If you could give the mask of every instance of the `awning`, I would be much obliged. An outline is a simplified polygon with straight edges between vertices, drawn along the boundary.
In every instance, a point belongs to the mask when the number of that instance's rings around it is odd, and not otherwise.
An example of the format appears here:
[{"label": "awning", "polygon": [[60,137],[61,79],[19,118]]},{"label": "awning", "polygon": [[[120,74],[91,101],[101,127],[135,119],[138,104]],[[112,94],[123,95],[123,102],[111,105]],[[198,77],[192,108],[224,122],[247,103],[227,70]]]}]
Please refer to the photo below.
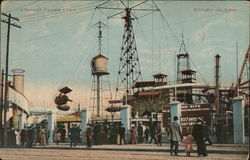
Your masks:
[{"label": "awning", "polygon": [[29,102],[27,98],[23,95],[14,89],[10,87],[8,87],[8,92],[9,98],[8,98],[10,102],[15,104],[28,114],[29,114],[28,107],[29,109]]}]

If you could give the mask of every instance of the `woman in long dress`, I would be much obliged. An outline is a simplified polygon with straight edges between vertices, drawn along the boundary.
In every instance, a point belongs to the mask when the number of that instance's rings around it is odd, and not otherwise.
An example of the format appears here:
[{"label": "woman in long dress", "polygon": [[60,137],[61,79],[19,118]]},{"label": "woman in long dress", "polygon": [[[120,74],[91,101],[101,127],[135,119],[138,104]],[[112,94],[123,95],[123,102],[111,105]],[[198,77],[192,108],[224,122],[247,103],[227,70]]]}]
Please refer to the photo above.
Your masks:
[{"label": "woman in long dress", "polygon": [[45,146],[46,142],[46,132],[44,128],[43,127],[40,131],[40,145]]},{"label": "woman in long dress", "polygon": [[131,138],[131,144],[136,144],[136,135],[135,128],[133,126],[130,130]]}]

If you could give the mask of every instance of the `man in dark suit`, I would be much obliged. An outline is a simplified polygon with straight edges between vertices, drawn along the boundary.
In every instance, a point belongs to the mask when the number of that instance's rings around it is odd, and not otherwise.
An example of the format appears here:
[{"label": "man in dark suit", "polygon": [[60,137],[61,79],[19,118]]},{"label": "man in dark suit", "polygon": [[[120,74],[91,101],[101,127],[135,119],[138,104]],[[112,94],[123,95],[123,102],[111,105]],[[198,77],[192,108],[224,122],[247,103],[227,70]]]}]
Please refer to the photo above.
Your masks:
[{"label": "man in dark suit", "polygon": [[123,141],[124,145],[126,143],[125,136],[125,128],[126,127],[122,126],[124,124],[120,124],[119,127],[118,131],[120,136],[120,145],[121,145]]},{"label": "man in dark suit", "polygon": [[75,148],[76,146],[76,144],[78,139],[77,135],[78,137],[78,130],[76,126],[76,124],[74,124],[69,130],[69,136],[71,140],[70,146],[72,147],[73,144],[74,146]]},{"label": "man in dark suit", "polygon": [[204,130],[204,125],[202,124],[203,120],[200,118],[198,119],[197,120],[195,125],[194,125],[192,134],[195,139],[197,146],[197,148],[198,156],[204,155],[202,156],[207,156],[207,152],[204,137],[205,139]]}]

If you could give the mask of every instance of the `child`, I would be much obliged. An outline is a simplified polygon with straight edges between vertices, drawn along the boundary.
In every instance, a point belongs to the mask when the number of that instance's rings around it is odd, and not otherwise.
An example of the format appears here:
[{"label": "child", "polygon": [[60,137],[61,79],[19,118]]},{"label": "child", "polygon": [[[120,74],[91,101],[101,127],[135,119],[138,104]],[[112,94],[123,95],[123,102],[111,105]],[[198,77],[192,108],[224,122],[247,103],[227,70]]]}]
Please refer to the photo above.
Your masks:
[{"label": "child", "polygon": [[57,132],[55,135],[55,140],[57,145],[58,145],[61,139],[61,135],[60,132]]},{"label": "child", "polygon": [[187,156],[190,156],[190,152],[192,149],[192,143],[193,137],[191,133],[189,132],[188,132],[185,139],[184,138],[183,142],[185,145],[185,149]]}]

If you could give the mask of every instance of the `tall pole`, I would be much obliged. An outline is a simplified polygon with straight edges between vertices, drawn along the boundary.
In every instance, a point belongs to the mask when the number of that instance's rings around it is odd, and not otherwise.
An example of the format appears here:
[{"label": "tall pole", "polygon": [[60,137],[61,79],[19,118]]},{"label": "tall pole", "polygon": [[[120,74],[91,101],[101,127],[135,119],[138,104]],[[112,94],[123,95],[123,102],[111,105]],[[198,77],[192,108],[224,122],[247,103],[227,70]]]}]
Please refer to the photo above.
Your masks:
[{"label": "tall pole", "polygon": [[3,22],[8,24],[7,37],[7,42],[6,57],[5,76],[5,84],[4,101],[4,129],[3,136],[4,140],[3,141],[3,145],[6,146],[8,141],[7,140],[7,118],[8,102],[8,75],[9,59],[9,47],[10,33],[10,29],[11,25],[17,27],[17,28],[21,28],[21,27],[13,23],[11,23],[11,19],[13,19],[19,21],[19,19],[11,16],[11,14],[5,14],[3,13],[1,14],[7,17],[8,17],[8,21],[4,20],[0,20]]},{"label": "tall pole", "polygon": [[238,42],[236,42],[236,82],[237,80],[236,84],[237,82],[236,86],[237,84],[236,88],[237,86],[236,91],[236,95],[239,96],[239,84],[238,80],[239,82],[238,75]]},{"label": "tall pole", "polygon": [[97,116],[100,117],[100,75],[97,75]]},{"label": "tall pole", "polygon": [[2,129],[3,125],[2,123],[3,117],[3,97],[4,91],[3,93],[4,89],[4,70],[2,69],[1,84],[1,92],[0,107],[1,107],[0,110],[0,142],[1,146],[3,142],[2,143],[3,137],[2,138],[3,133],[2,135],[3,131],[3,127]]},{"label": "tall pole", "polygon": [[99,30],[98,37],[98,42],[99,50],[99,54],[102,54],[102,24],[99,20],[98,25]]},{"label": "tall pole", "polygon": [[220,94],[219,90],[220,86],[219,81],[219,76],[220,60],[220,55],[216,55],[215,58],[215,64],[216,62],[215,67],[215,97],[216,95],[215,99],[215,103],[216,113],[219,113],[220,111]]},{"label": "tall pole", "polygon": [[5,147],[7,144],[7,117],[8,101],[8,71],[9,55],[9,42],[10,32],[10,28],[11,14],[9,14],[8,19],[9,24],[8,22],[7,40],[7,44],[6,57],[6,63],[5,70],[6,74],[5,77],[5,86],[4,103],[4,142],[3,140]]}]

